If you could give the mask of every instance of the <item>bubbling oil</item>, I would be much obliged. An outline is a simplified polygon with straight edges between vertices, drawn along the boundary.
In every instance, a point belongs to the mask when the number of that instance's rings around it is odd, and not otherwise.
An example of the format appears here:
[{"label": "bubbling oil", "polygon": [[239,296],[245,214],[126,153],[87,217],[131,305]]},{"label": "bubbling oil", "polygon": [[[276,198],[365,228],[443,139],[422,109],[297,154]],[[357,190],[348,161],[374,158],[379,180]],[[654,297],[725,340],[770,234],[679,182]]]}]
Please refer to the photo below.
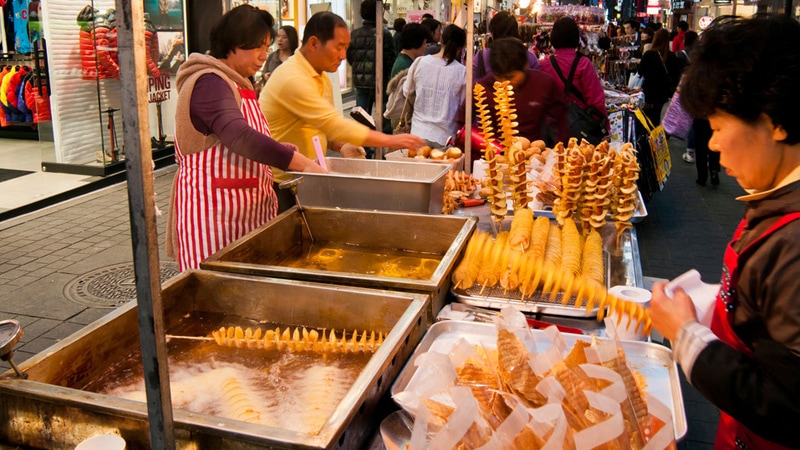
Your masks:
[{"label": "bubbling oil", "polygon": [[[167,344],[171,395],[173,407],[193,412],[317,435],[373,355],[369,353],[322,353],[222,347],[213,342],[182,339],[170,339]],[[146,401],[144,379],[140,352],[136,351],[120,361],[111,365],[105,372],[84,386],[83,390],[139,401]],[[267,324],[245,319],[228,317],[220,319],[218,314],[211,314],[212,320],[199,316],[190,317],[168,333],[190,336],[206,336],[220,324],[274,328],[278,324]]]},{"label": "bubbling oil", "polygon": [[422,280],[430,280],[442,259],[441,255],[394,249],[329,242],[315,242],[290,254],[276,263],[280,266],[330,271]]}]

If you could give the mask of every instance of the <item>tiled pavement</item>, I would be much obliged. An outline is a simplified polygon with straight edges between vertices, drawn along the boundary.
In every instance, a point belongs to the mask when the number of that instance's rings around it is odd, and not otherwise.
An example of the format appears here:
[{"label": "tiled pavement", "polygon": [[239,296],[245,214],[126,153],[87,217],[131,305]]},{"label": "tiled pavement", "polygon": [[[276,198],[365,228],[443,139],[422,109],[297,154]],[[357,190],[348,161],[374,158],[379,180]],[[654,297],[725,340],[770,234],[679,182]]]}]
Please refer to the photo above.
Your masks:
[{"label": "tiled pavement", "polygon": [[[15,353],[15,362],[21,362],[108,313],[112,309],[86,306],[69,299],[65,292],[75,279],[93,271],[113,265],[132,262],[132,256],[126,185],[123,183],[73,199],[52,207],[0,223],[0,320],[13,319],[20,321],[24,328],[24,336]],[[672,278],[691,268],[697,268],[707,282],[719,280],[722,252],[741,215],[743,208],[733,199],[742,192],[732,178],[721,174],[721,185],[717,188],[696,186],[694,166],[680,160],[684,145],[681,141],[672,141],[673,170],[664,191],[657,193],[647,205],[648,217],[636,226],[644,276],[660,278]],[[684,381],[682,385],[689,429],[687,437],[680,445],[681,449],[711,449],[718,412]],[[169,190],[175,166],[155,171],[156,202],[164,215],[158,218],[159,240],[162,248]],[[10,368],[7,362],[0,362],[0,373]],[[163,267],[172,264],[161,255]]]}]

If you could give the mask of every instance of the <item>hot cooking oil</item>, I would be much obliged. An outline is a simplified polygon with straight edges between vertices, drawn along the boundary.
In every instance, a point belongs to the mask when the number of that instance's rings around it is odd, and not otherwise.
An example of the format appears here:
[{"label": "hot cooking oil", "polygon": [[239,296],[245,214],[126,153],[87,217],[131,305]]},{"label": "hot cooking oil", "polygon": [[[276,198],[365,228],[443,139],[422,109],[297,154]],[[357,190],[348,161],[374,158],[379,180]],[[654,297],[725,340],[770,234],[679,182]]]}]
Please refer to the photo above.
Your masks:
[{"label": "hot cooking oil", "polygon": [[442,259],[442,255],[368,246],[361,246],[335,242],[315,242],[299,248],[274,264],[287,267],[351,273],[420,280],[430,280]]}]

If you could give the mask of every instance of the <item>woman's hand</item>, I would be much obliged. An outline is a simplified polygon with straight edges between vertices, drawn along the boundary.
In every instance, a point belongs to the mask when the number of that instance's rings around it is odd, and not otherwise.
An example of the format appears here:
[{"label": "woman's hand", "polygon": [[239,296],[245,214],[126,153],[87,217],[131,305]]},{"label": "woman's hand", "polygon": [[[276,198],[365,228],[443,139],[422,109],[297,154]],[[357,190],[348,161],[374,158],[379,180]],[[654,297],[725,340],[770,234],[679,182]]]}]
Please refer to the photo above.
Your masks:
[{"label": "woman's hand", "polygon": [[668,297],[664,289],[667,283],[661,282],[653,285],[652,292],[652,297],[649,310],[649,314],[654,328],[664,337],[670,341],[674,342],[680,329],[688,323],[697,320],[697,316],[693,301],[690,296],[686,294],[682,288],[676,289],[674,298]]},{"label": "woman's hand", "polygon": [[305,156],[297,150],[297,147],[292,144],[282,143],[287,146],[295,149],[292,159],[287,170],[298,172],[321,173],[329,173],[314,161]]},{"label": "woman's hand", "polygon": [[418,148],[425,145],[425,141],[421,138],[417,136],[410,134],[398,134],[396,135],[386,135],[390,137],[390,138],[388,147],[393,149],[412,148]]}]

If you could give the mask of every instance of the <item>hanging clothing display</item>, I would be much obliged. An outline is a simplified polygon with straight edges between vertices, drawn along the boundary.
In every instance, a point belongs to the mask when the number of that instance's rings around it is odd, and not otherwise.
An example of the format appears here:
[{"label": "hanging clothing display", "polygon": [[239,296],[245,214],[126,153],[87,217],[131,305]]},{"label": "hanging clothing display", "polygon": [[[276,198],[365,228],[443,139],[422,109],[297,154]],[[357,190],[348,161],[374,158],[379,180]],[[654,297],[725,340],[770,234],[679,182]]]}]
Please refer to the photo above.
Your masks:
[{"label": "hanging clothing display", "polygon": [[26,54],[31,52],[32,48],[28,30],[28,0],[13,0],[12,5],[14,17],[14,47],[17,52]]}]

